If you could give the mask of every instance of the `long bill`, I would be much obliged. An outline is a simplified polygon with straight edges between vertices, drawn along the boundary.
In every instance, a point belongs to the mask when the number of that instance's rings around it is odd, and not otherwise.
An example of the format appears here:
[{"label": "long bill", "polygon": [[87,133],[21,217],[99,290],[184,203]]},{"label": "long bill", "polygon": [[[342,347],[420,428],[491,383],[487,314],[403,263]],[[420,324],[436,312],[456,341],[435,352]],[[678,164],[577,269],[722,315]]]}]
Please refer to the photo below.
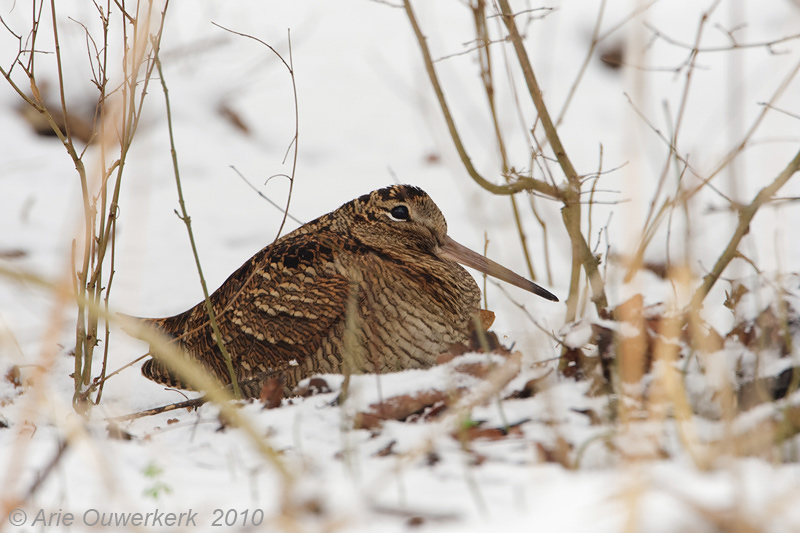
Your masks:
[{"label": "long bill", "polygon": [[558,302],[558,298],[549,291],[491,260],[458,243],[448,236],[445,236],[437,253],[439,257],[447,259],[475,269],[483,273],[533,293],[548,300]]}]

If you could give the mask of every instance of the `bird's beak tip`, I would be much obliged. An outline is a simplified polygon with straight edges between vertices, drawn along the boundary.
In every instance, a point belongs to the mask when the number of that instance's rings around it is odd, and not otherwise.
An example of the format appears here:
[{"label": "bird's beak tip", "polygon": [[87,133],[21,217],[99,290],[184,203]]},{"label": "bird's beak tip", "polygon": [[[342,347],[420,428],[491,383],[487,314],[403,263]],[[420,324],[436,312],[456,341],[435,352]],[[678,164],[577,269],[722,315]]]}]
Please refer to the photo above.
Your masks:
[{"label": "bird's beak tip", "polygon": [[481,272],[521,288],[548,300],[558,302],[559,300],[556,296],[545,289],[508,269],[458,243],[446,235],[436,253],[440,257],[445,258],[475,269]]}]

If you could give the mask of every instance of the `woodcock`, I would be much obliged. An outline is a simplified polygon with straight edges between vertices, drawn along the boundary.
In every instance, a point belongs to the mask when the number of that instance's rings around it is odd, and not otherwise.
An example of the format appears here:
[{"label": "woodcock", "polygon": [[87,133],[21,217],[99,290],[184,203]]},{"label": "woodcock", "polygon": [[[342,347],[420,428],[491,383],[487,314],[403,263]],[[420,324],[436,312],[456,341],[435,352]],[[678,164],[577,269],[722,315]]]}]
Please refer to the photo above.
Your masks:
[{"label": "woodcock", "polygon": [[[302,379],[318,373],[381,373],[432,366],[437,356],[454,344],[467,342],[480,306],[480,291],[475,281],[460,263],[556,302],[555,295],[456,242],[447,235],[447,224],[440,210],[425,192],[413,186],[403,185],[379,189],[358,198],[288,234],[261,250],[230,276],[210,297],[222,337],[244,396],[258,396],[263,382],[269,376],[280,376],[288,392]],[[183,313],[167,318],[145,320],[166,334],[222,384],[230,384],[228,369],[214,337],[203,301]],[[142,373],[152,380],[173,387],[186,388],[151,349],[152,358],[143,363]]]}]

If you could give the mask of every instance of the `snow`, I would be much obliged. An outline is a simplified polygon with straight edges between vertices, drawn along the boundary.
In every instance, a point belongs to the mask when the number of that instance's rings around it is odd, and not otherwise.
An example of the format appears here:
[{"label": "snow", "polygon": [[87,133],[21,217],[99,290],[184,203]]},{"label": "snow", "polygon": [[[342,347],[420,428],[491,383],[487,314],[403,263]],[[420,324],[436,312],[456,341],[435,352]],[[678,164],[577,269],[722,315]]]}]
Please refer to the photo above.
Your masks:
[{"label": "snow", "polygon": [[[22,382],[44,370],[35,389],[0,379],[0,456],[1,529],[60,531],[66,512],[75,515],[74,531],[88,530],[83,513],[197,513],[197,521],[181,529],[205,531],[233,516],[234,529],[259,529],[302,531],[639,531],[656,532],[742,530],[780,532],[800,530],[798,437],[750,457],[714,446],[775,420],[796,398],[759,405],[730,423],[716,401],[740,375],[765,378],[797,364],[800,333],[793,329],[794,351],[787,358],[770,348],[759,362],[742,342],[727,339],[718,350],[689,357],[684,384],[694,415],[680,420],[671,399],[654,400],[648,419],[637,419],[640,403],[630,400],[630,421],[608,420],[616,394],[599,394],[590,381],[566,379],[558,372],[559,341],[576,351],[585,347],[596,324],[627,333],[632,326],[588,316],[576,324],[564,324],[565,306],[537,299],[516,288],[488,284],[488,306],[498,317],[492,329],[521,356],[521,371],[481,403],[486,382],[457,370],[460,365],[485,363],[487,355],[468,354],[431,369],[376,376],[353,376],[347,401],[337,403],[342,377],[323,376],[332,392],[286,400],[275,410],[250,402],[238,408],[245,422],[277,455],[266,457],[244,428],[228,424],[213,404],[116,423],[132,440],[110,438],[107,420],[185,399],[141,377],[138,364],[110,380],[87,421],[71,409],[75,311],[35,284],[0,274],[0,373],[19,365]],[[257,196],[231,166],[280,206],[286,202],[295,116],[291,80],[283,63],[261,45],[211,24],[258,37],[288,58],[290,37],[299,105],[298,163],[290,213],[305,222],[375,188],[399,181],[423,187],[444,211],[452,238],[482,252],[516,272],[527,272],[507,198],[488,195],[465,174],[447,133],[405,13],[379,1],[220,2],[197,0],[170,4],[161,49],[184,191],[208,285],[214,288],[249,257],[275,238],[283,214]],[[640,18],[627,19],[637,4],[617,1],[607,4],[600,33],[615,29],[600,46],[629,45],[628,68],[610,70],[593,58],[558,131],[579,173],[602,172],[592,213],[591,247],[622,256],[637,241],[670,151],[656,132],[671,136],[684,91],[689,50],[653,37],[653,27],[675,41],[694,43],[701,15],[713,2],[657,1]],[[694,187],[717,167],[770,101],[771,107],[746,150],[711,183],[689,202],[690,224],[676,214],[672,226],[656,233],[644,259],[653,262],[689,258],[695,275],[705,275],[726,245],[738,219],[724,197],[746,203],[781,171],[798,148],[799,81],[793,77],[777,99],[773,95],[798,62],[798,42],[698,55],[676,145],[692,166],[681,178]],[[123,178],[111,304],[114,310],[137,316],[167,316],[187,309],[202,298],[185,228],[173,211],[178,208],[160,82],[154,78]],[[2,81],[0,98],[0,266],[58,281],[68,276],[72,241],[81,231],[80,188],[73,165],[57,139],[36,136],[17,111],[20,98]],[[734,323],[752,322],[781,296],[797,311],[800,252],[792,229],[800,223],[795,199],[759,210],[739,250],[765,274],[757,276],[746,261],[735,260],[723,274],[750,287],[733,312],[721,306],[732,284],[721,280],[708,298],[703,318],[723,336]],[[600,3],[586,0],[552,4],[557,9],[526,27],[528,50],[551,113],[558,115],[587,52]],[[501,164],[474,54],[460,54],[435,63],[472,161],[487,178],[499,184]],[[730,42],[755,43],[797,33],[800,12],[795,3],[721,2],[702,31],[702,47],[727,46]],[[545,238],[521,194],[517,199],[539,283],[563,298],[569,292],[569,246],[557,203],[535,200],[549,230]],[[77,106],[91,109],[90,69],[83,29],[67,17],[97,28],[93,3],[58,0],[67,98]],[[414,6],[435,59],[463,52],[474,38],[472,15],[460,2],[416,2]],[[356,416],[387,397],[466,389],[443,419],[385,422],[378,430],[354,429]],[[646,306],[666,302],[679,309],[690,293],[647,272],[623,283],[624,268],[610,261],[607,290],[612,307],[641,291]],[[513,167],[530,168],[527,142],[503,70],[497,71],[500,117]],[[146,345],[113,328],[108,368],[117,369],[146,352]],[[24,36],[30,14],[29,2],[0,5],[3,22]],[[463,440],[458,435],[468,420],[490,429],[519,425],[502,439]],[[53,54],[39,54],[37,69],[57,102]],[[16,41],[0,27],[0,66],[8,70],[18,49]],[[69,446],[43,482],[27,495],[65,440]],[[242,118],[251,132],[246,135],[219,111],[224,105]],[[16,527],[5,518],[16,508],[27,513],[26,526]],[[95,147],[85,155],[91,177],[102,163]],[[530,397],[507,398],[533,380],[538,391]],[[515,95],[527,120],[534,115],[524,92]],[[797,199],[800,189],[795,179],[779,195]],[[543,239],[550,245],[552,279],[547,279]],[[52,37],[43,33],[35,48],[52,51]],[[150,524],[140,529],[173,530],[168,525]],[[119,44],[111,40],[110,57],[119,57]],[[670,368],[660,361],[652,373],[661,375]],[[679,178],[667,172],[668,192]],[[525,86],[514,68],[514,87]],[[497,369],[508,359],[492,356]]]}]

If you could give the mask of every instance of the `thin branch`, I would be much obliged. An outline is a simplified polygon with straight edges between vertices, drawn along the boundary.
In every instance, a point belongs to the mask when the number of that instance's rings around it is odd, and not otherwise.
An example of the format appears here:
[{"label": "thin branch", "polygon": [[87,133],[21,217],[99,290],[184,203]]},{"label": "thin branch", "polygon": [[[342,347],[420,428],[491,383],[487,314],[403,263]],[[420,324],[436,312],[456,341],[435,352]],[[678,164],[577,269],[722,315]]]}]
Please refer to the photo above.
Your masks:
[{"label": "thin branch", "polygon": [[[658,214],[664,214],[664,209],[656,210],[656,204],[662,192],[674,160],[673,155],[680,160],[677,148],[679,135],[686,107],[698,53],[697,50],[702,39],[703,31],[712,13],[719,6],[719,0],[717,0],[702,14],[696,31],[694,45],[691,51],[685,76],[685,80],[673,131],[668,144],[669,149],[650,204],[641,232],[642,237],[648,234],[648,230],[651,226],[654,217]],[[639,246],[628,268],[625,279],[628,282],[641,267],[648,239],[642,238]]]},{"label": "thin branch", "polygon": [[[93,243],[92,255],[95,265],[92,275],[87,284],[87,289],[93,292],[93,300],[99,303],[105,289],[105,304],[107,309],[114,277],[116,240],[116,222],[118,215],[122,176],[127,158],[139,121],[155,64],[147,58],[159,52],[169,0],[164,3],[158,28],[149,40],[151,46],[148,52],[149,23],[152,18],[152,3],[148,4],[144,15],[139,14],[133,26],[144,30],[142,34],[134,30],[132,46],[123,53],[123,61],[125,76],[120,86],[124,109],[122,113],[122,134],[118,137],[120,156],[103,172],[98,196],[101,202],[99,225],[92,233],[97,236]],[[100,13],[104,28],[103,59],[97,58],[103,77],[98,86],[101,92],[98,102],[100,117],[100,138],[106,141],[106,125],[104,100],[109,96],[105,91],[108,80],[105,76],[108,44],[108,17]],[[94,403],[99,403],[105,381],[110,330],[106,321],[103,360],[99,381],[100,387]],[[97,340],[97,316],[89,316],[88,323],[90,338]],[[102,282],[103,272],[109,244],[111,248],[109,270],[104,288]],[[99,382],[91,379],[91,365],[87,364],[82,381],[85,386]],[[106,143],[100,142],[101,161],[106,162]],[[108,182],[115,173],[113,188],[109,204]],[[93,345],[88,344],[86,361],[91,364]],[[96,198],[91,207],[94,221],[97,216]],[[123,22],[124,41],[127,42],[127,25]],[[143,81],[139,81],[139,73],[145,64]],[[88,397],[83,390],[76,398],[84,399]],[[147,21],[147,26],[140,26],[142,20]]]},{"label": "thin branch", "polygon": [[[502,164],[502,174],[509,183],[511,180],[509,171],[511,167],[497,111],[494,82],[491,51],[489,47],[490,39],[487,24],[485,0],[477,0],[471,7],[476,30],[476,40],[485,45],[478,48],[478,56],[483,87],[485,92],[499,152]],[[509,195],[514,220],[530,279],[537,280],[536,276],[515,196]]]},{"label": "thin branch", "polygon": [[212,21],[212,24],[223,30],[238,36],[251,39],[265,46],[277,56],[288,70],[292,83],[295,117],[295,133],[289,147],[294,146],[294,151],[292,165],[292,169],[289,178],[290,182],[286,205],[283,210],[284,215],[276,236],[276,240],[280,237],[286,222],[288,216],[296,171],[299,151],[298,147],[299,139],[299,112],[298,95],[294,73],[290,30],[287,30],[289,59],[288,63],[278,51],[273,47],[264,41],[254,36],[235,31],[222,26]]},{"label": "thin branch", "polygon": [[768,102],[759,102],[758,104],[774,110],[778,112],[788,116],[792,118],[800,120],[800,114],[793,113],[783,109],[777,107]]},{"label": "thin branch", "polygon": [[651,0],[649,3],[639,5],[625,17],[602,34],[598,36],[598,42],[605,40],[609,36],[617,31],[629,22],[641,14],[648,10],[660,0]]},{"label": "thin branch", "polygon": [[702,283],[693,296],[693,306],[698,309],[731,260],[736,256],[738,247],[741,240],[749,231],[751,222],[760,207],[771,201],[780,188],[787,183],[790,178],[800,170],[800,150],[792,160],[770,185],[761,189],[751,203],[740,210],[738,225],[725,250],[720,256],[712,269],[703,279]]},{"label": "thin branch", "polygon": [[607,0],[601,0],[599,10],[593,31],[590,45],[583,62],[575,79],[569,91],[555,124],[557,128],[562,122],[567,111],[593,55],[599,40],[599,33],[602,22]]},{"label": "thin branch", "polygon": [[[130,367],[149,356],[149,354],[145,354],[129,362],[110,373],[101,373],[100,377],[95,379],[81,394],[79,400],[84,402],[92,392],[99,387],[100,391],[97,396],[101,396],[102,388],[107,381],[114,376],[120,373],[124,370]],[[108,303],[104,301],[105,313],[110,314]]]},{"label": "thin branch", "polygon": [[690,50],[694,53],[704,53],[725,52],[738,49],[761,48],[766,48],[772,54],[780,53],[773,50],[774,46],[790,41],[800,39],[800,33],[796,33],[773,40],[767,41],[748,43],[737,43],[733,37],[731,32],[727,32],[728,37],[732,40],[732,44],[724,46],[706,47],[700,47],[682,42],[667,35],[645,20],[642,24],[651,31],[657,37],[674,46]]},{"label": "thin branch", "polygon": [[513,14],[507,0],[498,0],[503,20],[508,30],[509,36],[517,56],[530,94],[549,143],[567,179],[568,186],[561,189],[559,196],[566,206],[562,210],[562,215],[572,246],[572,266],[570,292],[567,302],[567,321],[574,319],[577,309],[578,291],[580,280],[580,265],[584,268],[591,285],[593,295],[592,299],[599,312],[608,305],[604,289],[604,283],[598,269],[598,263],[581,233],[580,178],[568,156],[545,105],[542,92],[535,77],[532,66],[523,42],[515,23]]},{"label": "thin branch", "polygon": [[766,104],[762,103],[763,109],[739,143],[726,154],[720,162],[703,181],[694,188],[686,193],[685,199],[688,200],[701,190],[743,151],[767,114],[771,108],[771,106],[785,91],[800,71],[800,61],[798,61],[783,80]]},{"label": "thin branch", "polygon": [[497,185],[485,179],[473,166],[460,137],[440,83],[424,36],[421,30],[409,0],[404,0],[404,6],[422,54],[424,63],[430,80],[446,122],[450,136],[454,143],[455,147],[464,166],[471,178],[483,188],[495,194],[502,195],[512,194],[525,190],[533,190],[553,198],[560,197],[560,191],[553,185],[531,178],[521,178],[516,182],[505,185]]},{"label": "thin branch", "polygon": [[[64,119],[64,134],[58,135],[74,163],[79,175],[84,212],[84,236],[82,265],[77,273],[78,281],[77,288],[82,301],[89,290],[87,286],[92,257],[94,218],[95,214],[91,207],[87,176],[83,162],[76,150],[73,142],[67,108],[57,18],[55,4],[55,0],[50,1],[59,91],[62,115]],[[76,396],[82,386],[88,384],[88,373],[91,368],[91,354],[96,341],[87,325],[92,323],[93,316],[86,317],[84,305],[79,304],[76,328],[76,337],[74,371],[74,384]],[[34,54],[32,54],[29,75],[34,96],[38,104],[37,109],[44,113],[56,133],[61,133],[50,113],[45,110],[43,101],[37,89],[32,68]],[[32,36],[35,40],[36,31]]]},{"label": "thin branch", "polygon": [[168,88],[164,77],[161,63],[157,53],[154,53],[154,59],[161,83],[165,99],[167,124],[169,133],[171,155],[181,211],[181,219],[186,226],[197,270],[200,280],[204,296],[205,306],[217,345],[225,361],[233,389],[234,399],[240,399],[241,397],[238,381],[231,357],[223,341],[222,335],[219,329],[202,268],[191,225],[191,219],[188,214],[183,196],[176,150],[175,148]]},{"label": "thin branch", "polygon": [[133,413],[121,416],[107,418],[106,420],[112,422],[121,422],[128,421],[164,413],[180,409],[195,409],[203,405],[209,401],[205,396],[200,397],[170,404]]},{"label": "thin branch", "polygon": [[[627,95],[628,100],[634,110],[645,122],[669,147],[675,157],[683,164],[685,169],[700,180],[699,184],[692,189],[678,191],[674,197],[665,199],[648,227],[643,233],[646,237],[641,240],[639,248],[636,252],[637,256],[642,257],[652,237],[671,207],[678,204],[687,202],[700,191],[707,187],[718,174],[751,144],[750,141],[775,101],[780,97],[800,71],[800,60],[792,68],[766,104],[761,102],[763,108],[739,143],[726,154],[719,163],[707,176],[703,177],[690,165],[689,161],[680,156],[674,146],[664,134],[644,116],[642,112],[635,106]],[[632,269],[625,278],[632,274]]]},{"label": "thin branch", "polygon": [[[279,205],[264,194],[249,181],[235,166],[231,165],[230,167],[245,183],[263,199],[269,203],[277,209],[283,212],[284,208]],[[304,222],[298,219],[289,213],[287,216],[293,221],[298,224],[302,225]]]},{"label": "thin branch", "polygon": [[65,129],[65,133],[68,143],[72,146],[72,135],[70,130],[68,114],[66,102],[66,95],[64,83],[62,62],[56,12],[55,7],[55,0],[50,0],[53,29],[53,33],[57,70],[60,99],[61,99],[62,114],[64,118]]},{"label": "thin branch", "polygon": [[26,492],[21,502],[29,502],[38,490],[40,486],[44,483],[55,468],[60,463],[69,444],[69,441],[65,440],[60,440],[56,452],[50,461],[37,475],[34,481]]}]

